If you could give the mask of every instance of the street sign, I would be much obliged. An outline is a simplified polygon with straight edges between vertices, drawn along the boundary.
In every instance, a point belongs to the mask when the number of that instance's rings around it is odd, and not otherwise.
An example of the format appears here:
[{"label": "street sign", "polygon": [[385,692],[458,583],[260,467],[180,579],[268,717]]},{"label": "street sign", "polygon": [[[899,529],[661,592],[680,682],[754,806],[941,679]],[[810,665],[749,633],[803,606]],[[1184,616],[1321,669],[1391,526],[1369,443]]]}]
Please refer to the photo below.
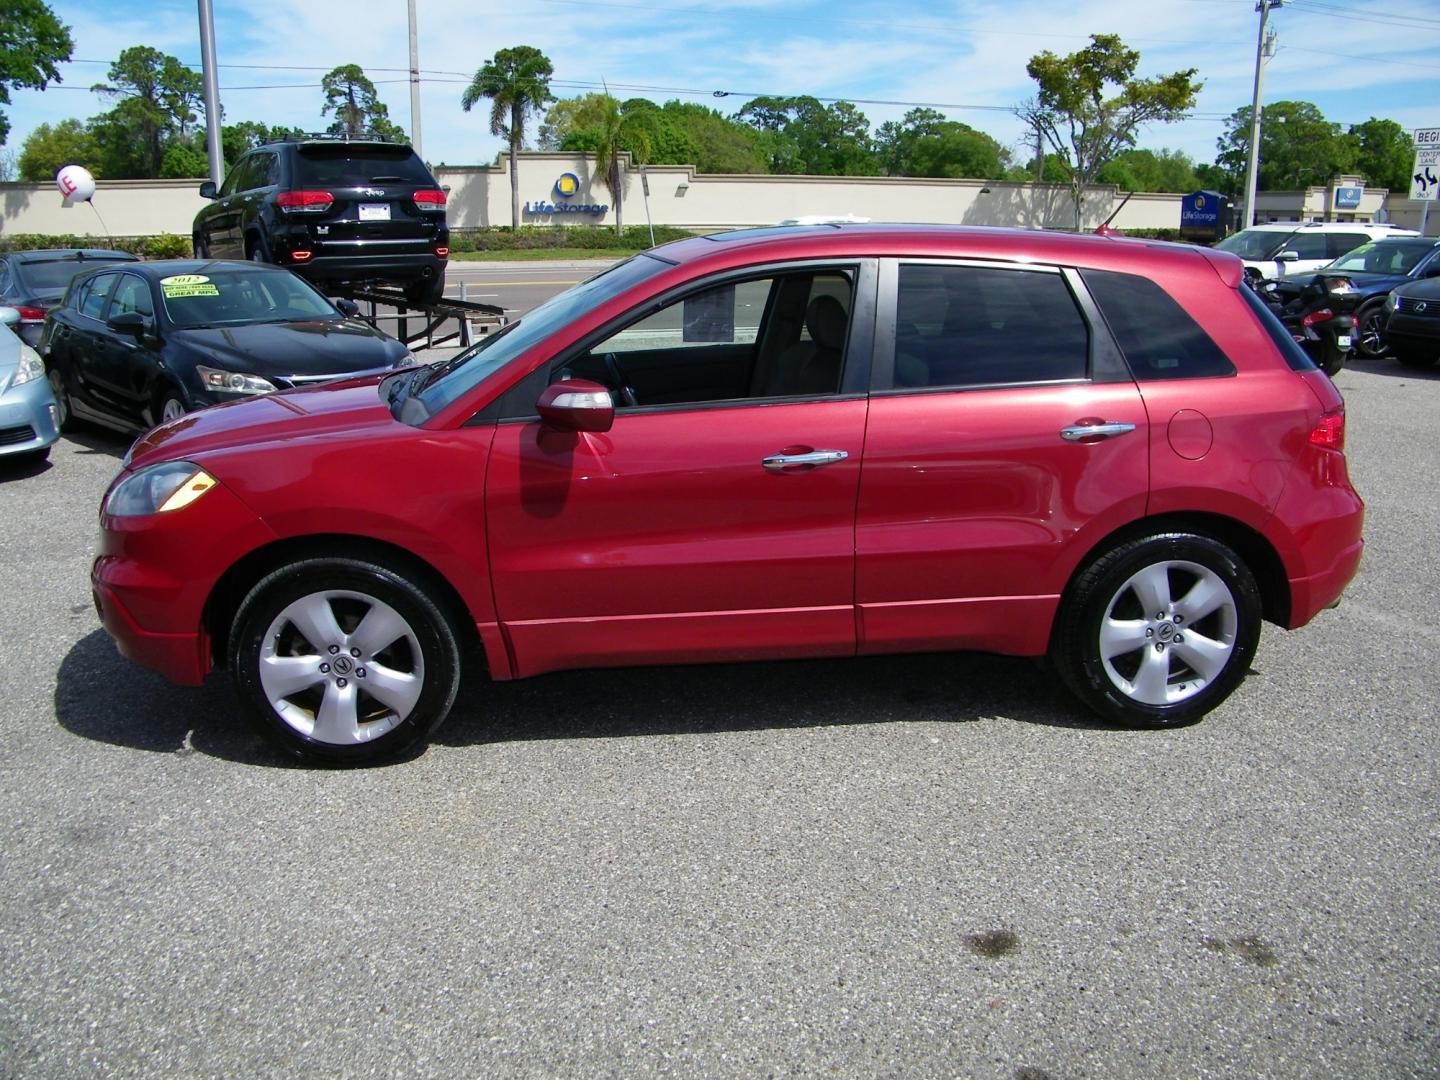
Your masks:
[{"label": "street sign", "polygon": [[1412,200],[1435,201],[1440,198],[1440,143],[1430,148],[1417,148],[1411,173],[1412,181],[1410,196]]},{"label": "street sign", "polygon": [[1440,147],[1440,128],[1423,128],[1415,129],[1413,134],[1414,144],[1417,149],[1422,149],[1434,147]]}]

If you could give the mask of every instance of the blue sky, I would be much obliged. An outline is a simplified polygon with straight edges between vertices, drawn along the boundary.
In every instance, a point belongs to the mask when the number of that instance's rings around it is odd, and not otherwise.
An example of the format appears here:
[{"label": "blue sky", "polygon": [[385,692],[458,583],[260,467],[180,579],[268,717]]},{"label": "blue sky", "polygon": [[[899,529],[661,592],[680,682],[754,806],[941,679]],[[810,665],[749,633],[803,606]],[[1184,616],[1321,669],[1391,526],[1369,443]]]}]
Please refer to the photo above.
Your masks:
[{"label": "blue sky", "polygon": [[[1196,66],[1204,86],[1193,120],[1146,130],[1140,145],[1181,149],[1201,161],[1213,160],[1222,117],[1250,100],[1257,21],[1253,0],[1070,0],[1037,0],[861,3],[857,0],[676,0],[666,5],[634,0],[526,0],[522,3],[418,1],[424,154],[433,163],[466,164],[493,161],[500,142],[488,134],[486,109],[465,113],[458,102],[467,78],[498,48],[525,43],[540,47],[555,63],[554,91],[562,97],[598,88],[603,79],[617,96],[682,97],[733,112],[753,93],[809,94],[858,100],[874,126],[903,114],[909,103],[927,103],[1017,149],[1024,132],[1007,110],[1033,91],[1024,63],[1037,51],[1071,52],[1095,32],[1116,32],[1142,53],[1142,75]],[[216,0],[217,46],[225,117],[321,129],[319,78],[335,65],[354,62],[367,69],[395,120],[409,127],[405,0],[356,0],[348,5]],[[1379,115],[1411,127],[1440,125],[1440,8],[1419,4],[1293,0],[1272,15],[1281,48],[1266,70],[1266,98],[1313,100],[1331,120],[1349,124]],[[49,0],[75,37],[75,61],[63,66],[63,86],[13,93],[9,149],[16,150],[38,123],[93,115],[109,107],[87,89],[105,77],[106,64],[127,46],[146,43],[194,64],[200,57],[194,0]]]}]

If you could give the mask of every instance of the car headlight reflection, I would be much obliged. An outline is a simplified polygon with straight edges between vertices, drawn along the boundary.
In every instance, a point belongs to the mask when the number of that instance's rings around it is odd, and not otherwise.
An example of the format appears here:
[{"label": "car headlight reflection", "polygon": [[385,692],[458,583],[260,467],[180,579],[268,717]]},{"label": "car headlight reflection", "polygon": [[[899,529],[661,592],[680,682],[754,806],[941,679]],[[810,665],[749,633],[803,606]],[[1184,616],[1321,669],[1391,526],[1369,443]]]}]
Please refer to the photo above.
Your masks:
[{"label": "car headlight reflection", "polygon": [[215,479],[197,465],[184,461],[163,463],[142,469],[115,486],[106,499],[105,512],[113,516],[136,516],[175,511],[191,504],[216,484]]},{"label": "car headlight reflection", "polygon": [[255,395],[273,392],[278,389],[276,385],[263,377],[257,375],[212,368],[204,365],[197,365],[196,370],[205,389],[216,392]]},{"label": "car headlight reflection", "polygon": [[45,376],[45,367],[43,361],[33,349],[22,343],[20,348],[17,368],[11,380],[11,386],[17,386]]}]

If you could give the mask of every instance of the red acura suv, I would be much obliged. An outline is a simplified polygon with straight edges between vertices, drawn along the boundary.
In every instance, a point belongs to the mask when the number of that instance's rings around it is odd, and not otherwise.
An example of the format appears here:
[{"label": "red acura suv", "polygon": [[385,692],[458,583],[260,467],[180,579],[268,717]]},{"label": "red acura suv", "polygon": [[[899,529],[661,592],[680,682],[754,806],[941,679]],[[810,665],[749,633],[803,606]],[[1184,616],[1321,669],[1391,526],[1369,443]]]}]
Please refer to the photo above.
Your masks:
[{"label": "red acura suv", "polygon": [[309,760],[348,764],[396,755],[425,738],[454,705],[462,662],[483,662],[495,680],[579,667],[968,650],[1042,657],[1082,702],[1119,723],[1160,727],[1196,721],[1242,682],[1265,621],[1296,628],[1338,600],[1361,560],[1363,504],[1347,478],[1342,397],[1246,286],[1236,257],[1199,248],[1105,237],[966,228],[849,225],[744,231],[685,240],[636,256],[557,296],[450,362],[209,408],[163,424],[136,442],[104,499],[92,585],[101,619],[125,655],[187,685],[226,665],[254,722],[288,752]]}]

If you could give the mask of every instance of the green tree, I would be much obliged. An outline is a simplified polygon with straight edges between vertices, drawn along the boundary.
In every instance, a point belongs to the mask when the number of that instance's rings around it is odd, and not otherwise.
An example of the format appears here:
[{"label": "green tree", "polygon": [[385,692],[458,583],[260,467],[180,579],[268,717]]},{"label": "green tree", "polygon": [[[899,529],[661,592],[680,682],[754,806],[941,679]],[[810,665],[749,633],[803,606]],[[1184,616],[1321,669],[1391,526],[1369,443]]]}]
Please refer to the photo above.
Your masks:
[{"label": "green tree", "polygon": [[1066,163],[1077,228],[1082,227],[1085,190],[1102,167],[1134,144],[1141,128],[1154,122],[1167,123],[1182,119],[1194,103],[1200,88],[1194,67],[1149,79],[1135,78],[1141,54],[1125,46],[1117,34],[1092,35],[1090,45],[1064,57],[1046,51],[1031,57],[1026,70],[1038,85],[1037,96],[1019,109],[1020,115]]},{"label": "green tree", "polygon": [[760,133],[759,146],[768,159],[769,171],[775,173],[826,175],[878,175],[882,164],[872,145],[868,120],[852,102],[838,101],[828,106],[810,96],[788,97],[761,96],[749,102],[735,115]]},{"label": "green tree", "polygon": [[389,119],[387,107],[379,99],[376,88],[359,65],[349,64],[336,67],[322,78],[321,87],[326,99],[321,111],[322,117],[334,113],[334,119],[327,131],[331,134],[356,137],[371,135],[403,140],[405,133],[401,127]]},{"label": "green tree", "polygon": [[479,100],[491,100],[490,132],[507,140],[509,151],[509,166],[512,197],[512,227],[518,228],[520,223],[518,173],[518,152],[524,146],[526,124],[529,117],[540,113],[553,98],[548,84],[554,70],[551,61],[536,47],[522,45],[500,50],[478,70],[461,97],[462,106],[467,113]]},{"label": "green tree", "polygon": [[628,152],[636,164],[648,163],[649,151],[648,135],[642,123],[635,121],[636,112],[627,116],[618,100],[605,94],[601,101],[597,143],[594,149],[597,173],[603,184],[611,196],[615,212],[615,225],[617,233],[623,232],[623,198],[624,176],[621,155]]},{"label": "green tree", "polygon": [[909,110],[900,122],[887,122],[878,129],[875,141],[875,152],[885,173],[892,176],[937,177],[978,177],[997,178],[1004,173],[1009,155],[993,138],[962,123],[947,120],[942,113],[927,107]]},{"label": "green tree", "polygon": [[1411,133],[1394,120],[1371,118],[1364,123],[1350,127],[1348,134],[1356,145],[1355,170],[1364,176],[1369,185],[1386,188],[1393,192],[1408,192],[1411,184],[1411,169],[1414,159],[1414,150]]},{"label": "green tree", "polygon": [[178,59],[147,46],[135,46],[124,50],[109,71],[109,83],[93,86],[94,91],[118,101],[115,107],[93,123],[103,152],[110,154],[108,174],[113,178],[154,177],[160,175],[167,143],[174,138],[184,138],[198,121],[203,92],[201,75],[184,66]]},{"label": "green tree", "polygon": [[1182,152],[1163,149],[1158,152],[1142,149],[1125,150],[1096,173],[1096,182],[1113,184],[1125,191],[1186,193],[1200,188],[1200,181],[1193,161]]},{"label": "green tree", "polygon": [[270,126],[254,121],[242,121],[235,124],[222,126],[221,133],[222,151],[227,167],[231,165],[246,152],[266,143],[289,137],[298,137],[304,134],[300,129],[281,126]]},{"label": "green tree", "polygon": [[177,141],[171,143],[166,149],[159,175],[163,178],[185,178],[208,177],[209,172],[207,153],[194,145]]},{"label": "green tree", "polygon": [[[1265,106],[1262,115],[1257,186],[1259,190],[1298,190],[1314,185],[1327,185],[1335,176],[1354,170],[1359,142],[1346,136],[1339,125],[1326,120],[1318,107],[1309,102],[1281,100]],[[1226,129],[1218,141],[1219,151],[1215,164],[1231,176],[1231,190],[1239,191],[1247,169],[1252,109],[1243,105],[1226,120]]]},{"label": "green tree", "polygon": [[[0,105],[9,105],[11,88],[45,89],[49,82],[62,82],[56,64],[70,60],[74,44],[68,30],[42,0],[0,0]],[[0,110],[0,146],[6,142],[10,127],[6,114]]]},{"label": "green tree", "polygon": [[42,123],[33,130],[22,145],[19,163],[19,177],[23,181],[40,182],[52,180],[61,167],[70,164],[82,164],[97,177],[103,175],[95,138],[84,122],[78,119],[65,119],[53,125]]}]

